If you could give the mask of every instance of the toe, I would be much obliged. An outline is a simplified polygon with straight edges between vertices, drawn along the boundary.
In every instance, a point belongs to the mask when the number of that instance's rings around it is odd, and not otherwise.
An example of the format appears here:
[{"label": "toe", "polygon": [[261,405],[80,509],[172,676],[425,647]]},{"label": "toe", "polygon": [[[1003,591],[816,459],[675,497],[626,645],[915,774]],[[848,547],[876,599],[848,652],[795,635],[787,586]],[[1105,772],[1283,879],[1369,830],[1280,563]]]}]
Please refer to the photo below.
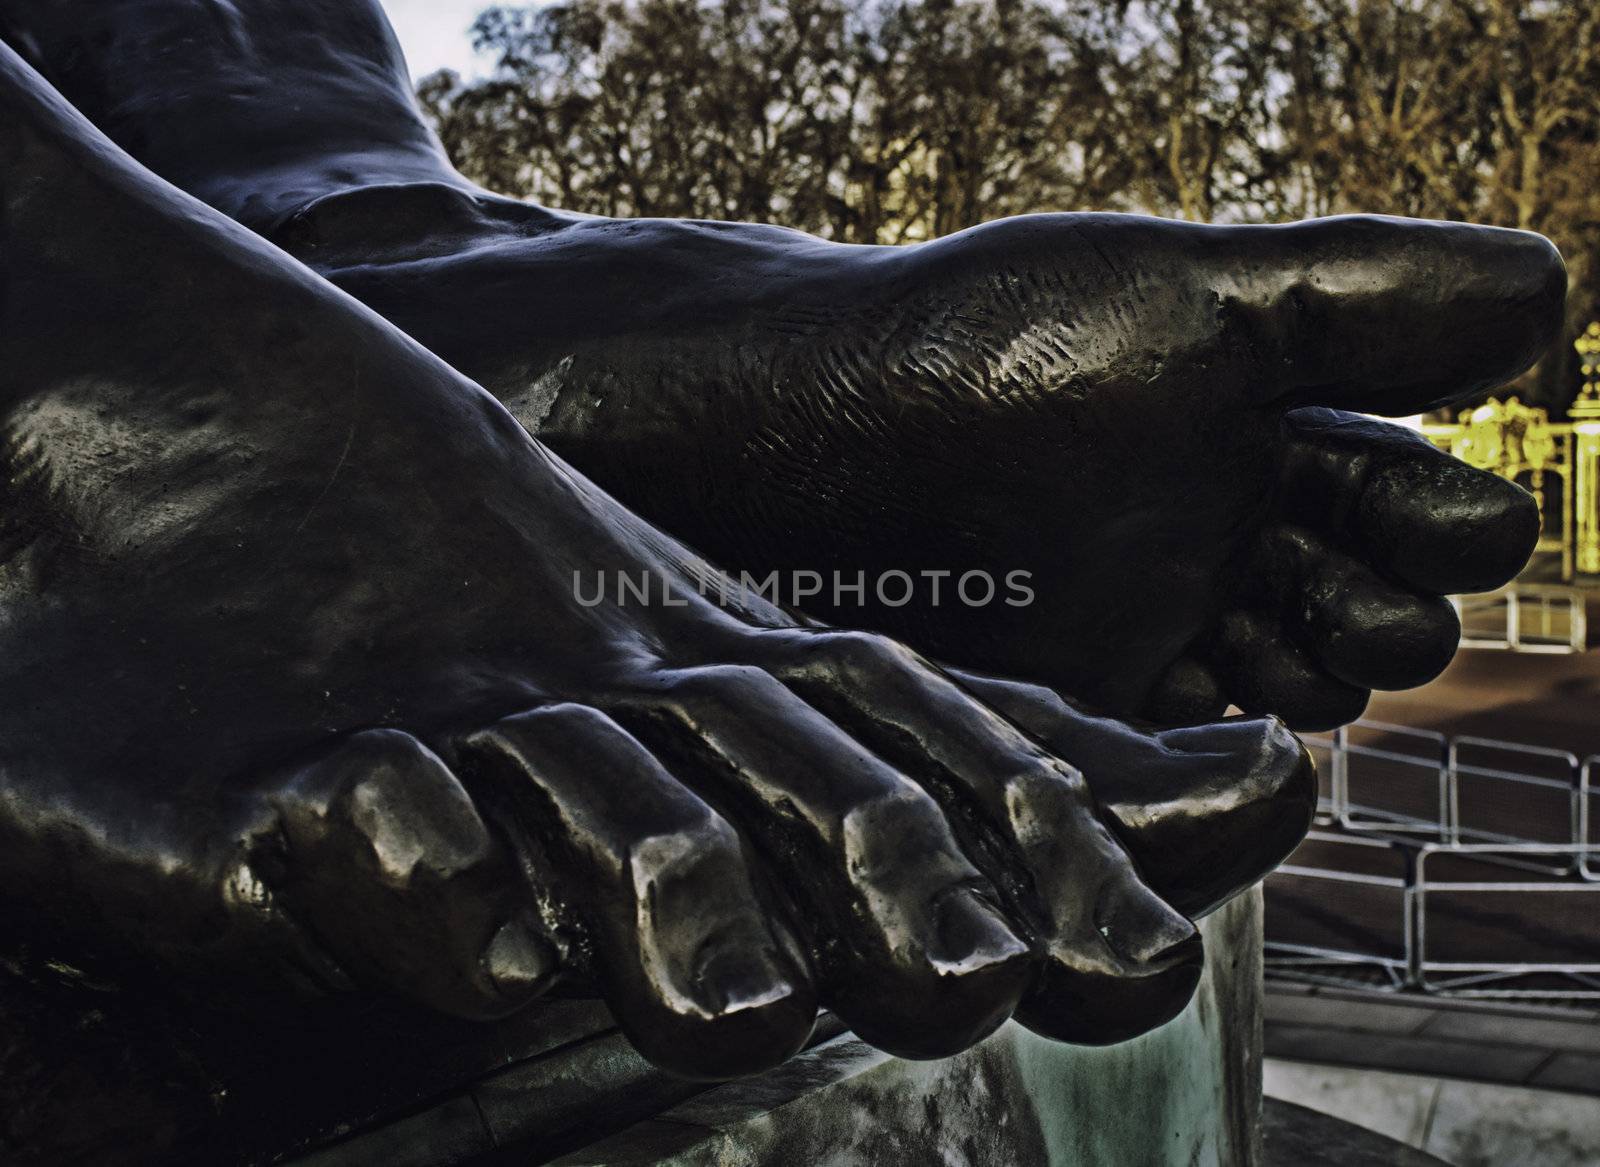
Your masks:
[{"label": "toe", "polygon": [[1402,580],[1437,594],[1460,594],[1491,590],[1512,580],[1530,558],[1539,536],[1540,518],[1536,502],[1528,492],[1506,479],[1474,468],[1440,451],[1420,450],[1415,458],[1397,462],[1375,472],[1363,492],[1355,519],[1356,529],[1375,559]]},{"label": "toe", "polygon": [[1272,227],[1214,229],[1211,235],[1221,269],[1216,284],[1264,329],[1259,350],[1283,360],[1282,397],[1297,404],[1331,406],[1396,417],[1423,412],[1509,381],[1534,363],[1559,334],[1568,279],[1559,253],[1545,238],[1528,232],[1463,224],[1367,216],[1347,216]]},{"label": "toe", "polygon": [[994,893],[961,851],[937,803],[761,669],[715,666],[670,674],[652,691],[630,696],[616,712],[661,752],[679,758],[678,771],[720,804],[754,838],[813,939],[825,1002],[865,1040],[902,1057],[939,1057],[964,1049],[997,1028],[1012,1012],[1032,972],[1032,953],[994,904]]},{"label": "toe", "polygon": [[1300,843],[1310,825],[1317,798],[1316,768],[1302,743],[1277,718],[1241,718],[1150,733],[1116,720],[1091,715],[1044,688],[962,672],[953,674],[962,685],[1058,755],[1079,765],[1110,826],[1131,854],[1143,879],[1172,907],[1191,920],[1209,913],[1269,873]]},{"label": "toe", "polygon": [[1533,497],[1514,483],[1477,469],[1440,450],[1411,430],[1329,410],[1303,409],[1289,414],[1290,444],[1286,495],[1295,507],[1295,518],[1316,530],[1340,534],[1342,542],[1361,547],[1374,567],[1423,592],[1444,595],[1494,590],[1516,576],[1528,560],[1539,537],[1540,517]]},{"label": "toe", "polygon": [[345,738],[330,753],[295,771],[267,796],[277,809],[283,840],[279,885],[289,906],[350,975],[454,1015],[489,1018],[506,1015],[546,990],[558,970],[558,955],[532,911],[529,891],[504,850],[487,829],[468,794],[444,763],[413,737],[396,731],[370,731]]},{"label": "toe", "polygon": [[1041,1035],[1081,1044],[1108,1044],[1132,1038],[1168,1021],[1185,1007],[1199,979],[1203,954],[1197,929],[1142,881],[1127,854],[1096,821],[1075,832],[1068,828],[1075,814],[1083,821],[1078,797],[1043,774],[1013,785],[1007,800],[1026,816],[1016,837],[1022,864],[1035,881],[1045,954],[1037,981],[1017,1011],[1017,1020]]},{"label": "toe", "polygon": [[1100,819],[1080,774],[909,651],[882,638],[852,633],[769,633],[785,646],[781,675],[855,734],[916,777],[944,803],[968,848],[1000,891],[1011,918],[1026,922],[1044,954],[1037,979],[1017,1013],[1041,1031],[1076,1041],[1116,1041],[1167,1020],[1186,1001],[1198,975],[1200,953],[1193,926],[1140,881],[1132,861]]},{"label": "toe", "polygon": [[1117,768],[1095,789],[1116,830],[1138,861],[1143,878],[1179,912],[1192,919],[1206,915],[1272,872],[1303,840],[1316,810],[1318,790],[1314,763],[1302,742],[1277,718],[1237,718],[1215,724],[1161,732],[1158,739],[1164,756],[1162,765],[1141,766],[1135,761]]},{"label": "toe", "polygon": [[1211,645],[1212,661],[1235,705],[1248,714],[1276,714],[1291,728],[1304,731],[1318,731],[1336,728],[1360,717],[1370,697],[1370,690],[1342,681],[1325,671],[1287,636],[1278,620],[1260,613],[1238,611],[1223,616]]},{"label": "toe", "polygon": [[1328,674],[1353,686],[1382,689],[1403,689],[1425,684],[1440,674],[1450,662],[1459,643],[1460,623],[1450,603],[1438,595],[1425,595],[1397,586],[1304,528],[1283,526],[1264,533],[1262,582],[1277,596],[1285,627]]},{"label": "toe", "polygon": [[482,801],[517,829],[519,848],[553,889],[592,953],[592,971],[625,1033],[648,1060],[672,1072],[696,1078],[727,1078],[770,1069],[803,1046],[815,1019],[816,999],[793,939],[760,904],[739,838],[726,820],[668,773],[640,743],[595,709],[564,704],[509,718],[468,738],[460,747],[463,769]]},{"label": "toe", "polygon": [[1017,1020],[1031,1030],[1052,1039],[1088,1045],[1105,1045],[1128,1040],[1171,1020],[1188,1005],[1202,972],[1203,949],[1198,930],[1130,876],[1107,890],[1094,918],[1095,936],[1057,939],[1036,989],[1018,1010]]}]

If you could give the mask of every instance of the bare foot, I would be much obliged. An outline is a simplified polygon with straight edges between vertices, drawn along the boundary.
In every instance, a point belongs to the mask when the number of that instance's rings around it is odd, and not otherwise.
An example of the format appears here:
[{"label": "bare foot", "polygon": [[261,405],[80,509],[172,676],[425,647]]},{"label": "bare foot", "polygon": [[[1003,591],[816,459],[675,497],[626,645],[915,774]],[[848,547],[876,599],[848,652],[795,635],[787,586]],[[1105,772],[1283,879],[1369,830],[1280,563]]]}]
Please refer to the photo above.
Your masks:
[{"label": "bare foot", "polygon": [[[819,618],[878,627],[940,659],[1038,681],[1111,711],[1176,722],[1217,717],[1229,703],[1315,730],[1358,717],[1372,688],[1404,688],[1431,680],[1452,657],[1460,630],[1444,595],[1495,588],[1521,569],[1537,536],[1537,510],[1524,491],[1439,453],[1415,433],[1311,402],[1405,414],[1433,407],[1515,376],[1541,352],[1559,320],[1565,277],[1558,256],[1537,236],[1457,225],[1352,218],[1265,229],[1208,228],[1121,216],[1045,216],[1002,222],[924,247],[891,251],[833,246],[760,227],[576,222],[526,238],[510,238],[505,219],[545,214],[418,188],[332,196],[274,236],[444,357],[471,370],[530,427],[641,512],[737,570],[823,573],[823,588],[802,603]],[[385,222],[392,204],[444,198],[456,204],[459,226],[391,250],[362,220]],[[977,607],[954,592],[972,571]],[[866,578],[864,599],[833,584]]]},{"label": "bare foot", "polygon": [[[383,239],[370,293],[381,309],[423,308],[411,326],[446,333],[457,350],[497,378],[523,422],[536,429],[556,407],[568,362],[537,350],[541,312],[569,327],[565,307],[536,300],[532,319],[503,320],[501,308],[521,312],[516,300],[492,305],[480,352],[454,329],[470,317],[437,302],[448,286],[479,305],[487,282],[507,278],[520,294],[568,290],[559,268],[568,261],[599,279],[599,293],[571,287],[598,311],[570,335],[615,331],[619,359],[660,361],[650,327],[635,335],[628,328],[671,307],[683,277],[690,309],[702,300],[707,272],[692,246],[677,269],[650,231],[725,240],[732,275],[743,281],[768,260],[796,260],[802,273],[816,254],[844,254],[788,232],[717,225],[648,224],[641,248],[639,224],[600,225],[607,244],[559,232],[533,245],[519,239],[568,222],[523,204],[463,197],[471,188],[451,172],[411,106],[408,76],[381,11],[371,0],[299,0],[291,6],[238,3],[226,28],[173,0],[129,0],[114,6],[67,3],[43,8],[0,1],[0,18],[109,131],[161,170],[240,218],[301,242],[308,259],[327,259],[334,238]],[[1283,727],[1269,720],[1240,720],[1212,733],[1151,735],[1087,713],[1052,695],[1047,716],[1034,707],[1043,698],[1024,687],[1007,708],[1028,711],[1022,723],[1081,765],[1107,805],[1163,805],[1163,842],[1140,859],[1161,892],[1195,914],[1210,910],[1295,846],[1306,811],[1307,786]],[[695,421],[701,407],[652,365],[647,378],[665,388],[658,398],[639,402],[638,386],[616,383],[623,409],[607,390],[582,400],[595,411],[591,439],[577,444],[584,459],[636,491],[642,504],[679,515],[702,540],[734,548],[752,568],[785,558],[780,539],[794,538],[821,562],[849,562],[861,553],[860,540],[817,548],[817,527],[801,512],[773,535],[760,536],[741,512],[742,479],[757,470],[743,450],[697,470],[707,453],[693,444],[723,432]],[[620,301],[608,265],[620,253],[627,262],[658,265],[659,287],[631,287]],[[736,296],[711,320],[679,320],[693,344],[745,312]],[[641,404],[661,442],[644,451],[616,417]],[[628,472],[635,458],[681,490],[686,503],[663,499]],[[392,295],[397,280],[417,284],[415,301]],[[351,189],[354,175],[364,184],[358,198],[321,198]],[[729,419],[749,412],[736,396],[723,412]],[[179,59],[162,50],[177,39],[189,47]],[[269,96],[292,89],[302,99],[286,105]],[[1134,828],[1113,814],[1124,837],[1137,847]],[[435,258],[417,266],[408,262],[420,249]],[[790,460],[781,454],[770,462],[780,475]],[[580,416],[561,436],[585,430]]]},{"label": "bare foot", "polygon": [[[517,1008],[566,972],[590,977],[645,1055],[681,1073],[723,1077],[775,1064],[804,1041],[819,999],[871,1042],[910,1056],[940,1056],[978,1040],[1013,1012],[1041,1032],[1081,1042],[1115,1041],[1162,1022],[1183,1006],[1198,976],[1199,938],[1188,920],[1146,885],[1116,834],[1163,852],[1148,865],[1181,880],[1165,822],[1173,792],[1103,821],[1077,772],[970,694],[1024,701],[1027,689],[992,680],[954,681],[893,641],[794,624],[761,603],[734,613],[697,594],[706,565],[545,451],[489,396],[279,252],[141,170],[0,46],[0,333],[6,473],[0,611],[0,875],[7,891],[97,946],[236,976],[293,975],[320,987],[375,984],[456,1013],[491,1017]],[[1259,768],[1258,798],[1298,832],[1309,808],[1309,770],[1288,735],[1256,729],[1228,748]],[[585,605],[574,594],[574,573],[647,574],[671,592],[647,606]],[[1236,803],[1217,807],[1220,831],[1253,823]]]}]

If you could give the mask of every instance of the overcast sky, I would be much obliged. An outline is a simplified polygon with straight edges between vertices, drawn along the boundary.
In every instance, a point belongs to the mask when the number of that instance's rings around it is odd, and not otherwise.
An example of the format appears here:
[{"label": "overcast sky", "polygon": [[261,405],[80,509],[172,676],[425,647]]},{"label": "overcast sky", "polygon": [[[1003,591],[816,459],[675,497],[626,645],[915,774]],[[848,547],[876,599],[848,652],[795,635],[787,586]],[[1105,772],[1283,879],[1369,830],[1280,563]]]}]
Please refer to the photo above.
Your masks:
[{"label": "overcast sky", "polygon": [[473,55],[467,30],[478,13],[491,5],[492,0],[382,0],[401,41],[413,76],[420,77],[443,67],[449,67],[468,75],[486,70],[489,62]]}]

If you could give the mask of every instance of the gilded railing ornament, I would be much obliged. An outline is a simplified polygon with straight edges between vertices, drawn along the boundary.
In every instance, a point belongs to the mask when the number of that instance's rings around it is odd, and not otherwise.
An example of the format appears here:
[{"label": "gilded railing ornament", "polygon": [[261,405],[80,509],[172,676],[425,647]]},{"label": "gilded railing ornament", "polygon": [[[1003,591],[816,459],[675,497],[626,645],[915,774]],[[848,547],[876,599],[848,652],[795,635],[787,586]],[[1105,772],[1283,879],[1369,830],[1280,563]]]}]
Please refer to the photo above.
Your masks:
[{"label": "gilded railing ornament", "polygon": [[1451,452],[1476,467],[1495,471],[1514,479],[1525,469],[1540,474],[1556,452],[1547,410],[1526,406],[1514,395],[1503,402],[1493,399],[1460,415],[1461,435],[1451,443]]},{"label": "gilded railing ornament", "polygon": [[1571,411],[1576,416],[1582,411],[1588,417],[1600,412],[1600,320],[1590,323],[1584,332],[1574,341],[1574,347],[1579,354],[1582,383],[1580,394]]},{"label": "gilded railing ornament", "polygon": [[1574,485],[1578,502],[1576,521],[1576,569],[1585,574],[1600,574],[1600,476],[1600,383],[1600,322],[1592,322],[1573,344],[1579,354],[1582,383],[1579,396],[1570,409],[1576,450],[1576,480]]},{"label": "gilded railing ornament", "polygon": [[1535,496],[1545,523],[1538,550],[1561,556],[1561,579],[1570,580],[1576,575],[1600,575],[1600,323],[1592,322],[1573,344],[1580,357],[1581,388],[1565,422],[1552,422],[1546,409],[1526,405],[1515,396],[1491,400],[1459,414],[1456,423],[1424,425],[1423,431],[1433,442],[1469,464],[1521,483]]}]

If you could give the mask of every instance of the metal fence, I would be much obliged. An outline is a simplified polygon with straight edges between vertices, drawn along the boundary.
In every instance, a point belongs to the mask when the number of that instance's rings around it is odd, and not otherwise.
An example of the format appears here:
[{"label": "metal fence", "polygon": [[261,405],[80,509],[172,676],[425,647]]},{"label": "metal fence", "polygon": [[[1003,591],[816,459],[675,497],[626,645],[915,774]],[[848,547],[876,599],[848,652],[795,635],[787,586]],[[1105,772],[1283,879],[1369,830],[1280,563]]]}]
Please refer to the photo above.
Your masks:
[{"label": "metal fence", "polygon": [[[1268,976],[1383,992],[1410,990],[1469,999],[1528,999],[1600,1000],[1600,884],[1570,877],[1527,874],[1570,864],[1572,847],[1547,844],[1463,844],[1457,846],[1313,831],[1307,842],[1318,852],[1320,862],[1288,862],[1268,879]],[[1303,917],[1308,909],[1328,917],[1307,936]]]},{"label": "metal fence", "polygon": [[[1475,843],[1555,843],[1580,851],[1599,841],[1591,837],[1596,776],[1600,776],[1600,754],[1583,759],[1569,751],[1468,735],[1453,735],[1364,719],[1324,737],[1306,736],[1306,743],[1316,757],[1325,783],[1318,809],[1319,822],[1349,831],[1418,839],[1453,846]],[[1584,861],[1574,860],[1571,869],[1592,878],[1600,878]]]},{"label": "metal fence", "polygon": [[1517,582],[1494,592],[1451,598],[1462,624],[1461,648],[1509,650],[1523,653],[1574,654],[1586,651],[1588,635],[1586,613],[1586,591],[1566,585]]},{"label": "metal fence", "polygon": [[1360,721],[1327,737],[1307,738],[1325,777],[1316,831],[1268,881],[1268,975],[1384,991],[1409,990],[1463,997],[1600,999],[1600,845],[1591,837],[1593,788],[1600,757],[1467,735],[1451,735],[1373,721]]}]

